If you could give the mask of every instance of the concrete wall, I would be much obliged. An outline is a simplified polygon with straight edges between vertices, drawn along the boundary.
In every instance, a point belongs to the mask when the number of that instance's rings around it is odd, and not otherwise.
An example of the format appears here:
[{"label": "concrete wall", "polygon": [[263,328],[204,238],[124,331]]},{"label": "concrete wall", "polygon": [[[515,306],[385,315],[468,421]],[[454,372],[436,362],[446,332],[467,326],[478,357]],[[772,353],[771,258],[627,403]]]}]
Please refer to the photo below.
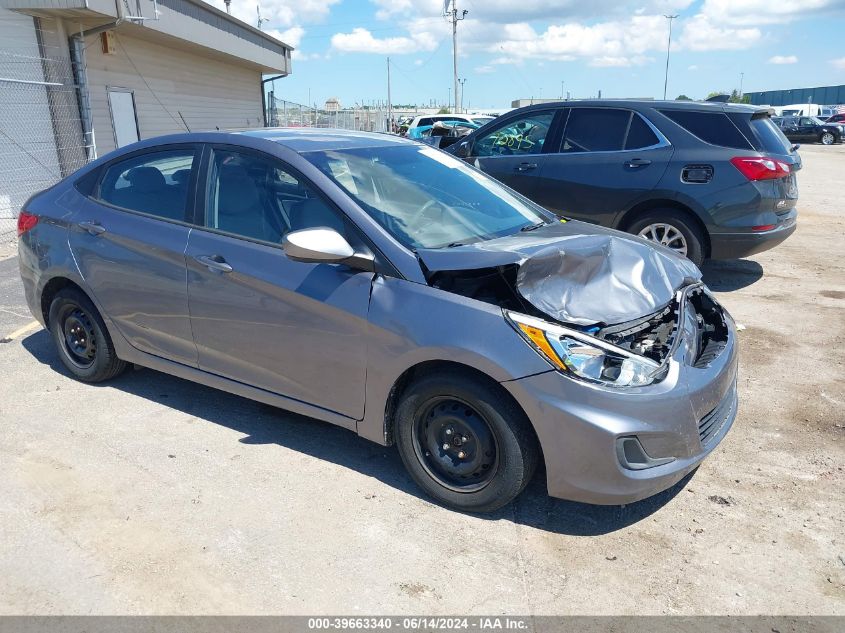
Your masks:
[{"label": "concrete wall", "polygon": [[98,156],[116,148],[107,94],[108,86],[132,89],[134,93],[140,138],[186,131],[180,117],[180,112],[192,131],[263,126],[260,82],[261,74],[257,68],[236,65],[127,35],[117,30],[116,34],[116,53],[108,55],[102,53],[97,35],[86,40],[86,62],[91,106]]}]

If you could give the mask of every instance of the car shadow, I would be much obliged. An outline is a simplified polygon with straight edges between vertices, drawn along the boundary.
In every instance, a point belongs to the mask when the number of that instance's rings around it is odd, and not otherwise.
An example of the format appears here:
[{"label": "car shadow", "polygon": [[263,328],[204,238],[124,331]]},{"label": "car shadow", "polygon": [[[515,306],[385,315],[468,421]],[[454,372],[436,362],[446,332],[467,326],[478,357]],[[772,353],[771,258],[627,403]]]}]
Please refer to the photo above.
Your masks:
[{"label": "car shadow", "polygon": [[705,284],[711,289],[718,292],[729,292],[750,286],[762,278],[764,271],[761,265],[756,261],[744,259],[736,259],[732,260],[706,260],[701,268]]},{"label": "car shadow", "polygon": [[[247,446],[274,444],[354,470],[410,495],[434,504],[416,485],[407,473],[395,447],[385,447],[359,437],[346,429],[149,369],[130,370],[103,385],[88,385],[92,388],[106,386],[164,405],[202,420],[229,428],[245,435],[239,442]],[[655,513],[681,491],[692,474],[668,490],[645,500],[624,506],[597,506],[554,499],[547,495],[543,468],[515,502],[493,513],[475,516],[485,520],[509,520],[545,531],[578,536],[602,535],[625,528]],[[69,375],[55,353],[51,337],[44,329],[23,339],[21,344],[37,361],[64,375]]]}]

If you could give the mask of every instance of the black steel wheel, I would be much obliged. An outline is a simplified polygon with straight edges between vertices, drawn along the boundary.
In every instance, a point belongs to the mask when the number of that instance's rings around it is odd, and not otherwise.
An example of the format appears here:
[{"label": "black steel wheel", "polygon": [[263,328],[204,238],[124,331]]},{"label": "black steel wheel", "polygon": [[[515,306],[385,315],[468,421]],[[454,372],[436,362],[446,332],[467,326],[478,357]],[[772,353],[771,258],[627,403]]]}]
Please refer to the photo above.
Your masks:
[{"label": "black steel wheel", "polygon": [[501,385],[474,372],[449,368],[441,371],[424,373],[416,377],[401,393],[393,420],[396,443],[406,468],[417,484],[440,503],[459,510],[473,512],[491,512],[509,503],[518,496],[531,479],[539,461],[539,446],[532,427],[524,413]]},{"label": "black steel wheel", "polygon": [[443,486],[456,492],[472,492],[481,489],[488,484],[495,474],[498,463],[498,447],[495,435],[488,422],[469,404],[457,398],[445,396],[435,398],[421,407],[415,421],[414,438],[414,448],[420,463],[430,476]]},{"label": "black steel wheel", "polygon": [[86,382],[100,382],[115,377],[126,369],[126,363],[118,358],[103,321],[95,306],[85,294],[76,288],[68,287],[57,292],[50,305],[48,325],[62,363],[75,377]]}]

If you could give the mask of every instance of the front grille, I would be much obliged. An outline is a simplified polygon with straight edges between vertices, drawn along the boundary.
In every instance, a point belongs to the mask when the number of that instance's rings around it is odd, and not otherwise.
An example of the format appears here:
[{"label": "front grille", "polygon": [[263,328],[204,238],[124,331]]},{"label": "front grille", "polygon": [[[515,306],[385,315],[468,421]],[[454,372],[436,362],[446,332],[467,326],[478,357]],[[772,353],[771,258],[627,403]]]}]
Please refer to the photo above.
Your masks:
[{"label": "front grille", "polygon": [[736,383],[734,383],[720,403],[699,421],[698,426],[699,435],[702,446],[706,448],[718,434],[730,418],[734,415],[737,405],[737,394]]}]

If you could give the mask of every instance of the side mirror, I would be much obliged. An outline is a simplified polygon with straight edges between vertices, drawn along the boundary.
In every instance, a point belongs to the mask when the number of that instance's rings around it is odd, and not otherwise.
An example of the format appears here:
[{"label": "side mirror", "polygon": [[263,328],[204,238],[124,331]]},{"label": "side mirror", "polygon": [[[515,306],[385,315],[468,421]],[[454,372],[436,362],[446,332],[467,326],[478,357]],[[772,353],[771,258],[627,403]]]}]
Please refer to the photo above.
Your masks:
[{"label": "side mirror", "polygon": [[470,154],[470,141],[462,141],[458,146],[455,152],[455,155],[460,158],[467,158]]},{"label": "side mirror", "polygon": [[285,253],[291,260],[308,263],[342,263],[362,270],[373,271],[375,267],[372,255],[356,254],[353,248],[342,235],[335,230],[327,227],[316,227],[291,232],[283,237],[282,246]]}]

